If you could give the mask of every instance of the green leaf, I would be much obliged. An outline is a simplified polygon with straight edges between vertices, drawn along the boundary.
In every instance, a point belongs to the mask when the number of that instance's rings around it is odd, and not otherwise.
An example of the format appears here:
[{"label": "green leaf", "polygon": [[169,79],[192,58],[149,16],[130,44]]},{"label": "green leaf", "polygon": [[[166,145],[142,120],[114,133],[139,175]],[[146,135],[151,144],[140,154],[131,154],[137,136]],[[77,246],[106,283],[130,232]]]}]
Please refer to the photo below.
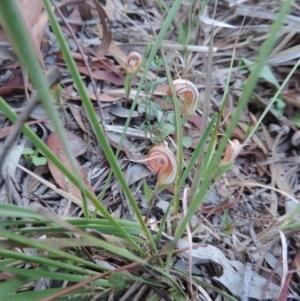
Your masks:
[{"label": "green leaf", "polygon": [[150,201],[152,197],[152,192],[150,188],[146,182],[145,180],[144,183],[143,182],[145,196],[148,203],[149,205],[150,203]]},{"label": "green leaf", "polygon": [[233,164],[234,163],[226,163],[228,164],[224,164],[217,167],[214,172],[214,177],[218,178],[219,177],[225,173],[227,171],[228,171]]},{"label": "green leaf", "polygon": [[48,160],[44,157],[32,156],[32,161],[35,166],[45,165],[47,161]]},{"label": "green leaf", "polygon": [[151,106],[153,110],[158,122],[159,122],[163,119],[164,115],[162,110],[161,107],[156,104],[157,103],[151,102]]},{"label": "green leaf", "polygon": [[130,93],[131,88],[132,78],[131,74],[127,72],[125,79],[124,87],[127,98],[128,97]]},{"label": "green leaf", "polygon": [[172,111],[173,112],[169,112],[168,115],[168,120],[172,125],[176,125],[175,117],[175,113]]},{"label": "green leaf", "polygon": [[228,223],[228,212],[227,211],[225,212],[224,213],[222,217],[222,223],[223,225],[227,225]]},{"label": "green leaf", "polygon": [[169,136],[169,135],[174,133],[175,132],[175,128],[172,124],[168,123],[164,123],[166,124],[163,124],[161,131],[161,133],[160,137],[164,138],[165,137]]},{"label": "green leaf", "polygon": [[[279,84],[270,67],[266,65],[261,70],[259,76],[259,78],[265,79],[265,80],[273,85],[277,88],[279,88]],[[255,62],[245,58],[241,59],[241,65],[244,66],[252,73],[255,68]]]},{"label": "green leaf", "polygon": [[293,116],[289,119],[289,120],[296,126],[299,128],[300,128],[300,114],[298,114]]},{"label": "green leaf", "polygon": [[59,104],[61,103],[61,100],[62,88],[60,84],[58,84],[54,86],[51,90],[51,92],[56,102]]},{"label": "green leaf", "polygon": [[119,273],[112,273],[109,278],[109,282],[113,284],[116,287],[123,287],[126,283],[123,278]]},{"label": "green leaf", "polygon": [[182,142],[184,147],[187,148],[189,148],[192,144],[192,138],[187,136],[186,136],[182,138]]},{"label": "green leaf", "polygon": [[23,155],[30,155],[34,154],[34,150],[29,148],[24,148],[22,152]]}]

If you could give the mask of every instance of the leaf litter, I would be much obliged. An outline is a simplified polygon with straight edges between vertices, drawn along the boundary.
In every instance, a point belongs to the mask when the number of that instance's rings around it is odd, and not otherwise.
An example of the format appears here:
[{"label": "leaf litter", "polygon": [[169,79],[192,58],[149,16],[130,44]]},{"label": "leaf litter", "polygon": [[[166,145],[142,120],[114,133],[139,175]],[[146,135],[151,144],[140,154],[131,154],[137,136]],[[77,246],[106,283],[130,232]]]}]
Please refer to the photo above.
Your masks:
[{"label": "leaf litter", "polygon": [[[174,258],[175,264],[181,260],[191,263],[193,268],[186,267],[186,271],[197,271],[207,283],[225,290],[240,300],[278,300],[299,299],[299,226],[291,228],[283,222],[297,209],[300,197],[299,182],[299,98],[298,69],[290,80],[258,130],[238,156],[233,167],[222,178],[191,221],[191,226],[195,227],[192,240],[182,239],[177,244],[178,248],[190,247]],[[160,31],[165,15],[155,1],[144,1],[145,11],[142,7],[142,1],[128,1],[126,9],[121,1],[106,1],[105,6],[93,1],[96,10],[87,8],[84,14],[81,7],[64,2],[64,18],[68,21],[77,39],[75,44],[62,19],[60,20],[75,60],[92,100],[100,99],[104,117],[103,124],[112,147],[117,148],[143,68],[132,78],[130,94],[125,91],[127,53],[138,51],[144,58],[147,54],[147,45],[153,38],[152,30],[145,17],[146,10],[155,31]],[[256,59],[262,42],[266,39],[272,20],[276,19],[277,1],[249,2],[218,1],[213,15],[213,2],[207,6],[200,18],[199,32],[195,36],[195,45],[208,46],[213,25],[214,45],[210,100],[210,112],[219,111],[235,40],[237,35],[236,56],[228,94],[231,104],[226,108],[220,132],[221,136],[234,113],[235,105]],[[31,1],[30,6],[26,0],[19,2],[27,23],[36,54],[45,70],[56,64],[64,76],[61,81],[63,104],[57,106],[69,136],[82,178],[91,191],[97,193],[103,189],[109,168],[100,148],[97,143],[61,53],[43,45],[47,30],[51,34],[46,15],[42,10],[41,1]],[[153,144],[162,141],[159,115],[167,123],[167,112],[173,110],[173,105],[166,102],[167,84],[163,67],[158,58],[147,75],[147,81],[140,95],[122,145],[119,161],[123,167],[127,182],[144,212],[147,205],[142,187],[144,180],[154,190],[156,177],[145,164],[137,161],[143,160]],[[24,160],[20,160],[24,137],[20,135],[14,147],[10,150],[13,160],[8,157],[3,165],[1,195],[2,202],[26,205],[21,200],[26,191],[22,191],[19,186],[31,175],[31,187],[39,190],[28,194],[28,198],[40,199],[60,216],[69,217],[80,215],[76,208],[82,208],[80,191],[65,179],[63,175],[48,161],[48,167],[26,171]],[[295,4],[277,38],[276,45],[262,72],[254,93],[232,136],[242,143],[247,135],[299,56],[299,6]],[[200,109],[208,59],[206,53],[201,51],[185,52],[181,48],[179,27],[175,23],[173,35],[170,29],[164,40],[172,74],[193,82],[200,92]],[[17,112],[21,112],[26,103],[26,93],[31,91],[20,71],[20,64],[15,60],[6,36],[1,33],[0,38],[6,47],[2,61],[0,94]],[[53,129],[41,105],[31,114],[27,122],[58,156],[68,165],[68,160]],[[123,219],[135,219],[116,181],[113,177],[103,201],[114,216]],[[192,137],[191,148],[184,148],[184,157],[188,159],[198,142],[202,121],[201,111],[198,109],[185,125],[186,136]],[[161,217],[159,210],[165,211],[174,191],[174,187],[169,187],[156,198],[158,207],[154,207],[152,217],[159,223]],[[5,137],[11,130],[11,126],[1,113],[1,147]],[[206,294],[206,299],[225,300],[217,291],[203,285],[202,289]],[[185,4],[177,17],[180,22],[185,22],[190,7]],[[86,66],[76,44],[82,45],[91,73]],[[20,180],[15,179],[18,161],[23,166]],[[152,102],[157,104],[161,113],[157,114],[149,108]],[[191,245],[201,240],[206,245],[191,249]],[[133,297],[137,292],[128,290],[123,296]],[[115,258],[114,266],[122,266],[121,258]],[[144,297],[151,293],[151,287],[145,286]],[[297,223],[300,217],[297,213],[291,221]],[[180,282],[188,288],[189,278]],[[96,90],[90,88],[92,78],[96,85]],[[151,84],[155,80],[161,80],[158,85]],[[95,105],[100,121],[101,112]],[[161,242],[168,240],[166,233]],[[89,204],[90,213],[95,207]],[[242,17],[245,23],[240,29]],[[191,185],[191,177],[185,184]],[[34,127],[36,123],[40,123],[41,127]]]}]

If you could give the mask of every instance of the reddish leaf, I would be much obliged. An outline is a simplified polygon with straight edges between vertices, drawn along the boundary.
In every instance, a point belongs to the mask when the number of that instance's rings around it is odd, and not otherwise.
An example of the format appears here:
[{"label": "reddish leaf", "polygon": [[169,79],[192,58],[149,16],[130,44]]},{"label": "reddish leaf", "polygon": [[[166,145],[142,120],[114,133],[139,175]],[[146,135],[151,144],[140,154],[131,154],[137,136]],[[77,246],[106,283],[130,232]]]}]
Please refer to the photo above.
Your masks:
[{"label": "reddish leaf", "polygon": [[[91,72],[94,79],[107,81],[117,86],[124,86],[125,81],[125,77],[120,75],[113,72],[108,71],[96,70],[92,70]],[[85,66],[84,68],[82,65],[82,67],[78,67],[79,72],[85,74],[85,75],[89,75],[88,71]],[[135,78],[132,80],[132,84],[137,84],[138,80],[139,79]]]},{"label": "reddish leaf", "polygon": [[[122,73],[119,67],[118,67],[110,60],[106,58],[104,58],[100,59],[96,57],[89,58],[90,61],[92,66],[101,69],[114,72],[121,75]],[[72,57],[73,57],[77,64],[77,65],[81,65],[84,66],[84,62],[81,55],[82,54],[71,52]],[[59,59],[64,60],[64,58],[61,52],[55,52],[54,55],[56,55]]]},{"label": "reddish leaf", "polygon": [[[29,0],[23,0],[22,2],[18,2],[20,9],[22,13],[24,23],[29,35],[29,38],[34,48],[35,53],[37,56],[43,68],[43,70],[47,70],[44,64],[43,56],[40,50],[39,43],[36,37],[37,36],[34,36],[32,28],[40,18],[41,10],[42,9],[40,1],[36,0],[35,1]],[[33,10],[33,14],[29,13],[32,9]]]},{"label": "reddish leaf", "polygon": [[23,81],[21,74],[18,74],[5,83],[1,88],[0,86],[0,93],[1,97],[3,95],[12,94],[17,90],[23,91],[24,90],[24,86]]},{"label": "reddish leaf", "polygon": [[[48,159],[48,166],[51,173],[54,179],[59,186],[64,190],[70,193],[77,198],[81,199],[81,193],[79,189],[65,177],[65,175]],[[48,137],[47,143],[48,146],[54,153],[64,164],[70,171],[73,171],[70,160],[67,155],[64,151],[62,145],[58,136],[55,132]],[[81,166],[77,163],[77,167],[84,183],[88,189],[92,192],[93,190],[90,184],[87,180],[86,176]]]},{"label": "reddish leaf", "polygon": [[97,0],[94,0],[95,7],[101,22],[102,28],[102,41],[97,50],[97,53],[99,57],[103,57],[107,52],[112,40],[112,36],[110,28],[109,20],[107,15],[105,11],[101,5]]},{"label": "reddish leaf", "polygon": [[80,17],[81,15],[82,20],[86,21],[87,20],[92,18],[92,14],[90,5],[87,3],[80,3],[78,6]]}]

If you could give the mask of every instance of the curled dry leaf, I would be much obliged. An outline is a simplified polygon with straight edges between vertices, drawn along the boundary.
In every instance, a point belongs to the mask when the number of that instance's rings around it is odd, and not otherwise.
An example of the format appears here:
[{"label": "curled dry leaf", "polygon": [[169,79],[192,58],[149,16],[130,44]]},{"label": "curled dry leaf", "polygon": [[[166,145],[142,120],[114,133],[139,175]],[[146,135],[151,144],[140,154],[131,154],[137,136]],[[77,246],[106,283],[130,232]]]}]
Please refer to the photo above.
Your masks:
[{"label": "curled dry leaf", "polygon": [[139,67],[142,61],[141,55],[137,52],[131,52],[127,57],[126,63],[127,69],[129,73],[133,73],[138,70]]},{"label": "curled dry leaf", "polygon": [[[191,81],[182,79],[178,79],[173,81],[173,83],[176,93],[177,96],[183,96],[183,105],[184,115],[186,116],[190,116],[196,109],[198,101],[199,95],[199,93],[196,87]],[[171,91],[168,87],[167,94],[167,95],[171,95]]]},{"label": "curled dry leaf", "polygon": [[241,147],[240,142],[236,139],[232,140],[234,141],[229,140],[229,143],[226,148],[224,154],[223,158],[220,164],[221,165],[232,163],[241,151]]},{"label": "curled dry leaf", "polygon": [[[77,198],[81,199],[81,193],[79,189],[71,182],[67,179],[63,173],[49,160],[47,162],[50,171],[54,179],[57,183],[63,190],[68,192]],[[53,152],[64,164],[72,172],[72,166],[68,156],[64,151],[64,150],[58,135],[54,133],[49,136],[47,141],[47,145]],[[84,183],[87,188],[93,193],[93,189],[87,179],[85,173],[77,161],[77,167]]]},{"label": "curled dry leaf", "polygon": [[148,160],[150,168],[155,172],[158,172],[158,177],[157,186],[168,185],[172,184],[173,183],[177,173],[177,164],[175,156],[172,153],[167,147],[162,145],[157,145],[159,146],[154,146],[148,153]]},{"label": "curled dry leaf", "polygon": [[112,34],[110,28],[110,22],[105,11],[100,3],[96,0],[93,0],[94,4],[99,17],[101,22],[102,27],[101,27],[100,31],[102,31],[102,41],[97,50],[97,53],[100,58],[107,54],[109,46],[110,46],[112,39]]}]

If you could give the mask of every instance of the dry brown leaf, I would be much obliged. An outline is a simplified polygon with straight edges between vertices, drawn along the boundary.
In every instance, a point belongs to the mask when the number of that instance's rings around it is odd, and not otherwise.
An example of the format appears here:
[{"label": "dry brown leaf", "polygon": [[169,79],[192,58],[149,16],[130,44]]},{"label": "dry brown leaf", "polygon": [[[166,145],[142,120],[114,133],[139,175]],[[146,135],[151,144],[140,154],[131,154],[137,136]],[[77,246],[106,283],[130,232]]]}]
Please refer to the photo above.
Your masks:
[{"label": "dry brown leaf", "polygon": [[[70,193],[77,198],[81,200],[81,193],[79,189],[65,177],[65,175],[48,159],[48,166],[51,173],[54,179],[59,186],[65,191]],[[66,153],[65,153],[59,137],[56,133],[52,133],[49,137],[47,141],[47,146],[53,151],[57,158],[61,160],[67,168],[71,171],[73,170],[71,163]],[[86,177],[86,176],[81,166],[77,163],[77,167],[84,183],[89,190],[93,192],[92,188]]]},{"label": "dry brown leaf", "polygon": [[[110,60],[106,58],[98,59],[100,58],[95,57],[91,57],[85,56],[85,59],[89,60],[91,63],[92,67],[101,69],[114,72],[121,75],[122,74],[123,74],[119,67],[118,67]],[[73,57],[76,62],[77,66],[79,65],[83,66],[85,65],[81,55],[80,53],[71,52],[72,57]],[[53,54],[55,55],[62,60],[64,60],[64,58],[61,52],[54,52]]]},{"label": "dry brown leaf", "polygon": [[[41,177],[27,169],[22,166],[18,164],[17,166],[22,170],[23,170],[32,177],[38,179],[38,180],[49,188],[58,193],[63,197],[77,205],[81,208],[83,208],[83,204],[82,203],[81,198],[76,198],[75,196],[68,192],[66,192],[63,190],[57,187],[48,181],[47,181],[42,177]],[[95,209],[95,207],[90,200],[87,201],[88,210],[93,212]]]},{"label": "dry brown leaf", "polygon": [[257,164],[257,168],[256,168],[260,178],[264,176],[267,172],[267,171],[266,167],[260,164],[261,163],[266,161],[267,159],[267,155],[264,154],[259,152],[255,152],[254,157],[255,155],[255,163]]},{"label": "dry brown leaf", "polygon": [[[254,141],[258,147],[262,150],[265,155],[269,154],[268,153],[268,151],[265,145],[264,144],[259,138],[256,134],[253,134],[252,138],[251,136],[252,141]],[[244,132],[246,132],[248,128],[248,125],[242,122],[239,122],[238,125]]]},{"label": "dry brown leaf", "polygon": [[26,18],[31,28],[37,23],[39,19],[42,12],[43,4],[42,6],[42,1],[38,0],[19,0],[19,4],[23,14]]},{"label": "dry brown leaf", "polygon": [[[40,47],[36,37],[33,34],[33,32],[32,27],[37,23],[33,23],[38,21],[35,20],[39,20],[41,12],[42,12],[40,5],[36,2],[40,2],[42,1],[34,0],[36,1],[28,0],[25,0],[18,2],[18,4],[22,13],[24,23],[29,35],[29,38],[34,48],[35,53],[37,56],[44,71],[46,68],[44,64],[43,56],[40,50]],[[30,7],[33,11],[29,13]]]},{"label": "dry brown leaf", "polygon": [[[9,127],[1,128],[0,129],[0,139],[1,139],[7,136],[12,130],[14,126],[7,126]],[[34,121],[26,122],[27,125],[31,125],[41,122],[41,120],[36,120]]]},{"label": "dry brown leaf", "polygon": [[0,94],[1,96],[9,94],[17,94],[17,91],[23,91],[24,89],[24,85],[23,80],[21,74],[18,74],[12,78],[8,81],[1,87],[0,88]]},{"label": "dry brown leaf", "polygon": [[87,130],[85,125],[82,119],[81,111],[80,107],[74,104],[69,104],[68,106],[73,116],[77,123],[83,131],[87,133]]},{"label": "dry brown leaf", "polygon": [[[98,95],[99,98],[101,102],[114,102],[122,99],[124,97],[114,97],[106,93],[102,93]],[[96,96],[93,92],[87,91],[87,93],[90,99],[96,101],[97,101],[97,97]]]},{"label": "dry brown leaf", "polygon": [[123,3],[119,0],[116,0],[112,1],[106,1],[105,10],[106,8],[107,14],[108,16],[111,21],[120,21],[121,19],[121,11],[122,13],[125,9]]},{"label": "dry brown leaf", "polygon": [[[125,80],[125,76],[122,76],[113,72],[100,70],[92,70],[91,72],[94,79],[107,81],[117,86],[124,86]],[[89,76],[89,73],[86,67],[82,66],[80,67],[78,67],[79,72],[81,73]],[[133,78],[132,80],[132,84],[136,84],[138,83],[138,79],[137,78]]]},{"label": "dry brown leaf", "polygon": [[96,10],[100,19],[102,27],[102,41],[97,50],[97,53],[100,58],[106,55],[107,53],[112,40],[112,36],[110,28],[109,20],[107,15],[101,4],[96,0],[93,0],[94,4],[95,4]]},{"label": "dry brown leaf", "polygon": [[264,125],[262,124],[261,123],[263,133],[265,138],[266,144],[269,151],[272,151],[273,145],[273,140],[270,135],[268,131]]},{"label": "dry brown leaf", "polygon": [[32,30],[33,34],[37,41],[38,45],[40,45],[41,44],[44,32],[45,29],[48,21],[48,16],[46,12],[43,12],[40,16],[39,20],[38,21],[32,28]]},{"label": "dry brown leaf", "polygon": [[84,2],[79,4],[78,5],[78,10],[75,11],[79,11],[80,17],[85,21],[92,18],[92,14],[90,5],[88,3]]}]

